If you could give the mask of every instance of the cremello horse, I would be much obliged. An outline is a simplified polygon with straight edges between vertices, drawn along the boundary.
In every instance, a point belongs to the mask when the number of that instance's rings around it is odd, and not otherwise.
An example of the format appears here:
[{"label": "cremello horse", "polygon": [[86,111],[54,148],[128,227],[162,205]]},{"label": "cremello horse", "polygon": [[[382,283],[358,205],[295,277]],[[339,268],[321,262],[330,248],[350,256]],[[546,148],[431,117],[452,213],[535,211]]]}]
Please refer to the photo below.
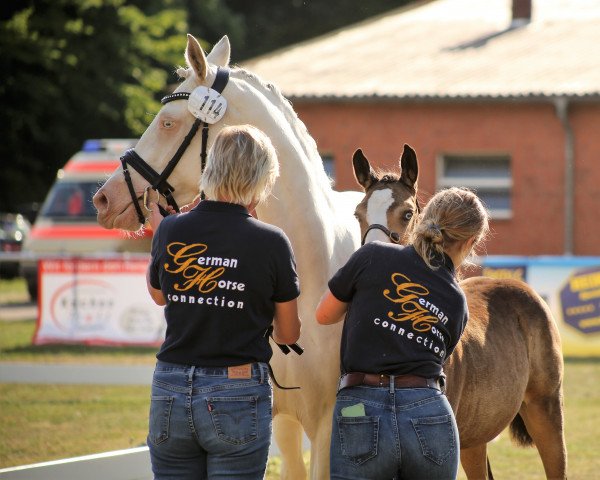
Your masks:
[{"label": "cremello horse", "polygon": [[[566,479],[567,456],[563,428],[562,381],[563,365],[559,332],[546,304],[532,288],[519,281],[474,277],[460,282],[467,296],[470,318],[462,338],[445,366],[447,378],[447,395],[457,418],[461,447],[461,464],[469,479],[486,479],[486,444],[499,434],[510,424],[513,439],[522,445],[536,444],[548,479]],[[399,234],[393,239],[404,244],[418,211],[416,184],[418,175],[418,166],[415,152],[406,144],[400,162],[401,174],[376,174],[360,149],[356,151],[353,158],[355,176],[367,194],[355,210],[366,241],[380,240],[390,241],[389,232]],[[381,229],[368,230],[369,225],[381,225]]]},{"label": "cremello horse", "polygon": [[[228,101],[224,117],[210,127],[208,139],[209,146],[218,131],[226,125],[251,124],[265,132],[273,140],[280,162],[280,175],[269,201],[257,208],[258,218],[282,228],[290,238],[296,257],[302,292],[298,303],[303,324],[300,342],[306,351],[301,357],[294,354],[285,356],[275,349],[272,365],[277,379],[283,386],[301,386],[300,390],[274,390],[275,437],[283,457],[282,477],[297,480],[307,477],[302,456],[302,427],[311,441],[311,478],[327,479],[329,470],[328,459],[332,412],[339,373],[339,358],[340,327],[318,327],[314,318],[314,311],[329,279],[359,245],[359,228],[354,216],[354,208],[363,196],[360,192],[339,193],[332,189],[314,141],[289,104],[275,87],[267,84],[243,69],[233,68],[222,95]],[[156,172],[162,172],[168,159],[174,155],[196,118],[188,111],[187,101],[182,100],[168,102],[160,111],[139,141],[135,150]],[[122,169],[118,168],[93,199],[98,212],[98,222],[104,227],[136,231],[140,225]],[[184,80],[174,92],[190,92],[200,85],[213,86],[218,66],[227,66],[231,49],[225,36],[206,57],[196,39],[189,35],[185,52],[188,68],[177,71]],[[201,173],[200,159],[201,136],[196,134],[168,179],[179,206],[190,203],[198,193],[198,183]],[[134,195],[141,199],[148,184],[137,172],[131,171]]]}]

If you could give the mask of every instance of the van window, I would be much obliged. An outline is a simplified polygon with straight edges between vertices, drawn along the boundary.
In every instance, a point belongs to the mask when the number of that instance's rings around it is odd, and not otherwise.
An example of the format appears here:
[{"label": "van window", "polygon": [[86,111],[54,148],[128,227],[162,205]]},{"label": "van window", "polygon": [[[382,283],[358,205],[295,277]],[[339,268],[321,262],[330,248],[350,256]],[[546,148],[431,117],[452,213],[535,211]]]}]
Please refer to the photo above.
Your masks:
[{"label": "van window", "polygon": [[96,217],[97,212],[92,202],[92,198],[101,185],[98,181],[82,182],[81,181],[75,182],[63,181],[55,183],[50,191],[44,204],[41,211],[41,216],[64,220],[83,221],[88,221],[92,218]]}]

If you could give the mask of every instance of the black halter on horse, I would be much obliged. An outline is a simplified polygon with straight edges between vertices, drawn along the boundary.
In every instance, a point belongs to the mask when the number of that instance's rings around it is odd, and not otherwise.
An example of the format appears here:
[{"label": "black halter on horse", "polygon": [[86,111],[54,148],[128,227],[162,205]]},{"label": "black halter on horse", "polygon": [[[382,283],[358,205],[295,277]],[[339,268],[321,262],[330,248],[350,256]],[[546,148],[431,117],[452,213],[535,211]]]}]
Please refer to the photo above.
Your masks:
[{"label": "black halter on horse", "polygon": [[[206,157],[209,123],[196,118],[187,135],[161,174],[156,171],[132,149],[127,150],[121,159],[125,180],[135,208],[139,222],[143,225],[146,220],[139,203],[140,197],[136,196],[128,166],[128,164],[146,180],[150,183],[150,187],[156,191],[165,198],[167,202],[175,211],[179,212],[179,208],[173,196],[174,188],[166,181],[175,168],[202,124],[201,168],[203,172],[206,162]],[[229,80],[229,68],[218,67],[215,80],[211,88],[219,93],[223,91]],[[191,92],[177,92],[164,97],[161,101],[163,105],[176,100],[189,100]],[[168,213],[163,207],[159,205],[160,212],[164,216]]]},{"label": "black halter on horse", "polygon": [[385,226],[381,224],[370,224],[366,230],[362,238],[361,245],[364,245],[366,240],[367,234],[372,230],[379,230],[383,232],[389,238],[391,242],[396,244],[400,243],[401,239],[400,235],[396,232],[392,231]]}]

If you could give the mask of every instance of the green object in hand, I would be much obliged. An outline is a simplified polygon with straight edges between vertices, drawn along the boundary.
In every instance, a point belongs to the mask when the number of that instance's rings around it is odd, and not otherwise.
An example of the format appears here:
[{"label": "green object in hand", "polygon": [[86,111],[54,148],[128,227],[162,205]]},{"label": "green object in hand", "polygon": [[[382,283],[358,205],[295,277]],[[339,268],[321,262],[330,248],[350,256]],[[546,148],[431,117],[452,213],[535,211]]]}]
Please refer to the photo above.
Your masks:
[{"label": "green object in hand", "polygon": [[364,404],[362,403],[357,403],[359,404],[352,405],[341,409],[341,413],[342,417],[355,417],[366,416],[365,411]]}]

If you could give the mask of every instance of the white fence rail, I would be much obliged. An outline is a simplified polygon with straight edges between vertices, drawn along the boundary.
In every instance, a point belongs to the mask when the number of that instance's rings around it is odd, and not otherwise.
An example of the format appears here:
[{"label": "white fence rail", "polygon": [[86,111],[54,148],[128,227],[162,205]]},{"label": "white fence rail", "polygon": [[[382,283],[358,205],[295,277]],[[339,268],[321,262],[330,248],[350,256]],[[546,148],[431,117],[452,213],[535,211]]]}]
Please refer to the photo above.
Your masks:
[{"label": "white fence rail", "polygon": [[96,454],[55,461],[22,466],[12,468],[0,469],[0,480],[130,480],[151,480],[153,476],[151,470],[149,454],[147,446],[130,449]]}]

